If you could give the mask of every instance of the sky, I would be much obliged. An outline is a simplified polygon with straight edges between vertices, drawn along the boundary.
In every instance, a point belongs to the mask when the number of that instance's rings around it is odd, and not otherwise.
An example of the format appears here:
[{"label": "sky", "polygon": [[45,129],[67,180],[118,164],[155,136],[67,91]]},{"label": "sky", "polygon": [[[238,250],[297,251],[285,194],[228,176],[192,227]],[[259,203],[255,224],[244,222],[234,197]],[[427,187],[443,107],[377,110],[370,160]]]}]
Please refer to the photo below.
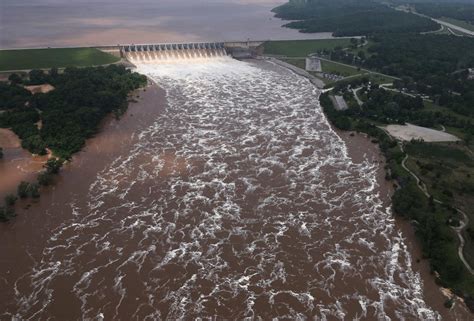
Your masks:
[{"label": "sky", "polygon": [[26,48],[39,47],[112,45],[134,43],[149,43],[195,41],[227,41],[251,39],[258,40],[326,37],[329,35],[306,35],[280,26],[286,22],[273,17],[271,9],[285,2],[285,0],[97,0],[0,0],[0,48]]}]

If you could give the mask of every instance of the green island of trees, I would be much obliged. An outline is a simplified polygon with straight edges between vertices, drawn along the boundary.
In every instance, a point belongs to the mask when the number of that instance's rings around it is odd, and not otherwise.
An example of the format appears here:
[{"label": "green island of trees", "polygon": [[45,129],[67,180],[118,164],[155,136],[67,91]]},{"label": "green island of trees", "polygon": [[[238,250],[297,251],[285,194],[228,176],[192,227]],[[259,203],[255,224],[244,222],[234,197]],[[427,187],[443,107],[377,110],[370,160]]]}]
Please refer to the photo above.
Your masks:
[{"label": "green island of trees", "polygon": [[[23,147],[33,153],[43,155],[48,147],[57,156],[64,159],[69,159],[71,155],[80,150],[87,139],[97,132],[100,121],[108,114],[112,112],[119,113],[126,109],[128,94],[146,83],[145,77],[127,70],[121,66],[112,65],[105,67],[73,68],[66,68],[62,74],[53,69],[49,74],[38,70],[31,71],[28,84],[43,84],[48,83],[56,88],[45,94],[38,94],[32,95],[19,84],[0,84],[0,96],[5,98],[8,103],[2,106],[5,110],[0,116],[0,127],[10,128],[21,138]],[[40,121],[42,126],[37,126]]]},{"label": "green island of trees", "polygon": [[[20,138],[22,142],[22,147],[34,154],[45,155],[48,148],[54,156],[48,160],[43,171],[39,174],[35,183],[27,182],[21,182],[18,187],[17,194],[19,198],[38,198],[40,187],[52,184],[63,163],[82,148],[86,140],[98,132],[100,123],[108,114],[115,113],[117,117],[124,112],[128,106],[128,95],[133,91],[145,85],[147,81],[146,77],[129,71],[124,66],[110,65],[106,67],[67,68],[60,74],[57,69],[52,69],[49,73],[39,70],[32,70],[29,74],[29,78],[25,80],[14,74],[10,76],[10,83],[0,83],[0,98],[3,103],[0,107],[0,128],[8,128],[14,131]],[[0,207],[0,221],[7,221],[14,216],[14,205],[17,200],[16,196],[10,195],[5,198],[5,206]],[[54,90],[44,94],[40,93],[32,95],[23,85],[39,85],[48,84],[53,86]]]}]

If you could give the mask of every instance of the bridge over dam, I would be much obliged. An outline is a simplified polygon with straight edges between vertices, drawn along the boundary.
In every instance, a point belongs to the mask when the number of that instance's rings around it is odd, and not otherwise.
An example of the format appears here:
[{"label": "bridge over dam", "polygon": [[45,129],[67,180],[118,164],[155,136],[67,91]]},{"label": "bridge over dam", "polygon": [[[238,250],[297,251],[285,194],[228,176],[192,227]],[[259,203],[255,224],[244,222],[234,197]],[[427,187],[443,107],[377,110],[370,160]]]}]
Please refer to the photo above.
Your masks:
[{"label": "bridge over dam", "polygon": [[122,57],[132,63],[167,63],[179,60],[199,60],[227,56],[231,56],[237,59],[245,59],[255,57],[258,53],[258,49],[265,41],[247,41],[243,42],[237,41],[232,42],[199,42],[177,43],[141,44],[129,44],[110,47],[97,47],[97,49]]}]

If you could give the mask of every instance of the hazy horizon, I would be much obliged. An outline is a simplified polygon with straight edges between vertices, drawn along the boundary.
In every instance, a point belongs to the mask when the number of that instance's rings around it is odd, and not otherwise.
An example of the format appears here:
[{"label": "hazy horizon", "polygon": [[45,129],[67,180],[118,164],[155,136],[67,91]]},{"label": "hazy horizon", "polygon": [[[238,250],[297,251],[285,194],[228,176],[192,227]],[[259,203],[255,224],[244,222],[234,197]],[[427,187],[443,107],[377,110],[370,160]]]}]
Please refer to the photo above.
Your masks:
[{"label": "hazy horizon", "polygon": [[285,2],[285,0],[141,0],[134,1],[112,0],[91,1],[87,0],[38,0],[34,2],[23,0],[3,0],[0,6],[0,48],[25,48],[30,47],[114,45],[120,43],[191,41],[215,41],[252,39],[259,40],[322,37],[317,35],[301,34],[294,30],[280,28],[284,21],[273,17],[271,9]]}]

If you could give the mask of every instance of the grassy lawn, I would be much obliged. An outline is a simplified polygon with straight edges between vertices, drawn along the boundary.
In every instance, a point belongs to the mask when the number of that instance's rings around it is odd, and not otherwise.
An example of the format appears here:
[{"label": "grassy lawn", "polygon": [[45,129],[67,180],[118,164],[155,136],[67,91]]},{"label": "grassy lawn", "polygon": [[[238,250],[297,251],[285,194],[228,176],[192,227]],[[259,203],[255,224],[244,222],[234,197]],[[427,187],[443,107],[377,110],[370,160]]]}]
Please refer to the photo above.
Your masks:
[{"label": "grassy lawn", "polygon": [[350,46],[350,39],[323,39],[319,40],[308,40],[286,41],[269,41],[264,44],[264,53],[272,55],[280,55],[292,57],[305,57],[310,54],[320,50],[326,49],[331,50],[339,46],[344,48]]},{"label": "grassy lawn", "polygon": [[474,31],[474,25],[464,21],[451,18],[447,18],[443,17],[443,18],[438,19],[445,22],[450,23],[459,27],[472,31]]},{"label": "grassy lawn", "polygon": [[306,59],[280,59],[283,61],[293,65],[304,70],[306,65],[305,60]]},{"label": "grassy lawn", "polygon": [[0,71],[13,70],[36,69],[44,68],[78,66],[78,67],[98,65],[108,64],[116,62],[120,59],[119,58],[92,48],[67,48],[63,49],[36,49],[14,50],[6,50],[0,51]]},{"label": "grassy lawn", "polygon": [[[358,71],[356,67],[348,66],[340,64],[336,62],[322,60],[321,63],[323,72],[340,75],[345,77],[359,75],[365,73],[362,71]],[[284,59],[284,61],[300,68],[305,69],[305,59],[298,59]]]},{"label": "grassy lawn", "polygon": [[[351,77],[348,79],[352,79],[365,76],[368,76],[371,82],[377,84],[384,84],[391,83],[395,80],[392,77],[379,74],[372,73],[362,70],[358,72],[357,67],[346,65],[331,61],[322,60],[322,68],[323,72],[340,75],[344,77]],[[284,59],[282,60],[302,69],[305,69],[305,59],[289,58],[291,59]],[[317,77],[321,79],[325,82],[327,86],[331,86],[338,82],[333,81],[319,77],[313,72],[309,72]]]},{"label": "grassy lawn", "polygon": [[324,61],[323,59],[322,64],[322,68],[323,72],[325,72],[340,75],[345,77],[352,76],[365,73],[362,71],[358,71],[357,67],[353,67],[340,64],[335,62],[329,61]]}]

